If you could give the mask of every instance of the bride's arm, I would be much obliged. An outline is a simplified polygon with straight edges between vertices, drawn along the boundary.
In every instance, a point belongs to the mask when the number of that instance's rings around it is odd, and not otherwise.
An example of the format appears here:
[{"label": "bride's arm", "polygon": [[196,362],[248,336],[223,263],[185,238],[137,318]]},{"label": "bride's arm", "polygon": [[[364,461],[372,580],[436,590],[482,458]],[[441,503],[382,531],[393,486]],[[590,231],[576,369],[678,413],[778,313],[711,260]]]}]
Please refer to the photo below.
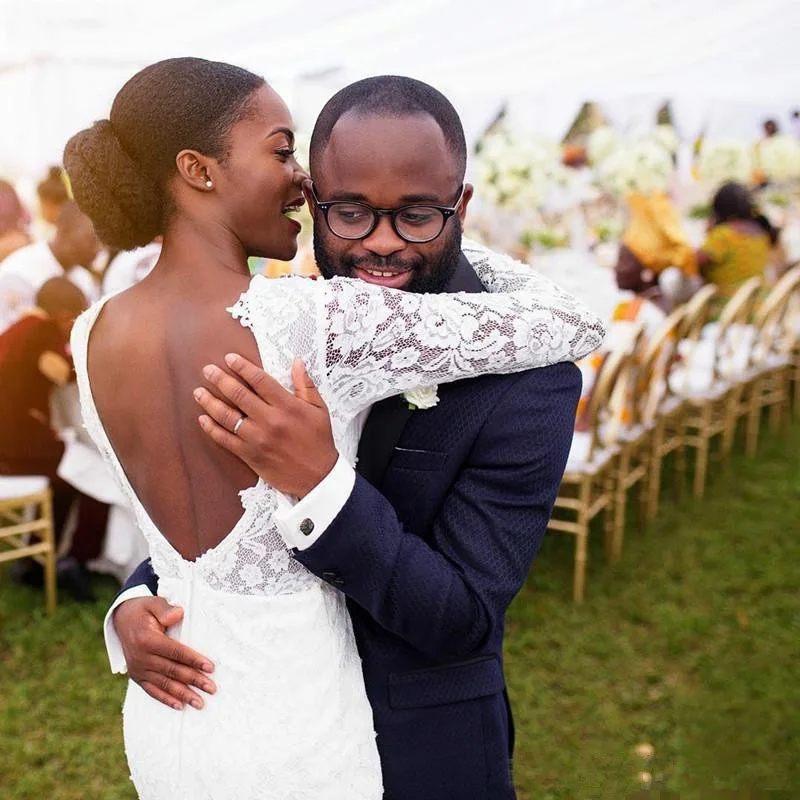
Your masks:
[{"label": "bride's arm", "polygon": [[603,324],[583,303],[526,265],[466,241],[463,251],[490,294],[419,294],[384,288],[354,280],[334,279],[324,284],[327,295],[318,324],[326,339],[318,345],[325,354],[324,372],[335,397],[345,400],[351,413],[378,400],[408,390],[487,373],[510,373],[582,358],[600,345],[604,334]]},{"label": "bride's arm", "polygon": [[487,373],[511,373],[584,357],[601,343],[604,331],[601,321],[581,302],[538,274],[531,267],[468,242],[463,249],[490,294],[420,294],[380,287],[359,280],[336,278],[326,281],[310,281],[298,278],[253,281],[245,309],[237,314],[255,331],[267,371],[272,371],[268,353],[277,350],[304,359],[311,375],[328,401],[332,411],[348,417],[382,398],[409,390]]}]

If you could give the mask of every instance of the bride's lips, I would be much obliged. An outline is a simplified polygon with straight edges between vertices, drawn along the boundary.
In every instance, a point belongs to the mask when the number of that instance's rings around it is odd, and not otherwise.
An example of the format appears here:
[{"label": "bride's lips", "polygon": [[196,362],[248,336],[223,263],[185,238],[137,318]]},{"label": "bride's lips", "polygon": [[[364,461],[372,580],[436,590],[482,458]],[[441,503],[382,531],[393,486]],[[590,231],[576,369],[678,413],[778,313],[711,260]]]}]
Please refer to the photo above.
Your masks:
[{"label": "bride's lips", "polygon": [[287,205],[283,207],[281,214],[296,235],[302,230],[302,226],[299,222],[288,215],[299,210],[305,204],[305,199],[302,195],[290,201]]},{"label": "bride's lips", "polygon": [[402,288],[409,283],[413,275],[414,270],[410,268],[403,270],[393,270],[377,268],[354,267],[353,276],[358,278],[366,282],[389,288]]}]

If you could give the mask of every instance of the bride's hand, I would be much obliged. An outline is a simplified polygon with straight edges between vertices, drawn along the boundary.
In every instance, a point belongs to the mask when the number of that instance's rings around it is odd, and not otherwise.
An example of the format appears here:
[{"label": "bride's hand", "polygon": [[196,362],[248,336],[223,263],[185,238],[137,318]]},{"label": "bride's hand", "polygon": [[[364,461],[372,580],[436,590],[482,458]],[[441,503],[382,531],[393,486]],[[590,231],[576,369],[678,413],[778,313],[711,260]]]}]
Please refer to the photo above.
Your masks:
[{"label": "bride's hand", "polygon": [[206,673],[213,671],[213,664],[208,659],[167,635],[166,630],[181,621],[183,614],[182,608],[170,605],[163,597],[143,597],[126,600],[114,610],[113,619],[114,628],[122,646],[130,678],[139,684],[151,697],[172,708],[181,711],[186,703],[197,709],[204,707],[202,697],[189,686],[194,686],[209,694],[214,694],[217,688]]},{"label": "bride's hand", "polygon": [[243,357],[229,354],[225,362],[234,375],[212,365],[204,369],[204,375],[219,396],[201,388],[194,392],[195,399],[206,413],[198,419],[204,432],[214,441],[238,457],[266,482],[283,493],[299,498],[306,495],[326,477],[339,457],[334,443],[328,409],[300,361],[295,362],[292,372],[295,394],[289,392],[271,376]]}]

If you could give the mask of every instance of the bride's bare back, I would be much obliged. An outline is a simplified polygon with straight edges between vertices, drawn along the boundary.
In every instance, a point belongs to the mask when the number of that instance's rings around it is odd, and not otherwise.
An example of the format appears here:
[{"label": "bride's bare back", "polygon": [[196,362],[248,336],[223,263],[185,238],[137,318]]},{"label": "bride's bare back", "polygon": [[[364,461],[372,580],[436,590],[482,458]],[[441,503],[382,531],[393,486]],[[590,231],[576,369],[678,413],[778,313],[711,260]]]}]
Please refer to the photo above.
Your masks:
[{"label": "bride's bare back", "polygon": [[233,273],[211,291],[198,282],[193,286],[158,276],[158,268],[145,282],[109,300],[92,330],[88,352],[88,369],[95,403],[109,439],[130,482],[148,514],[174,548],[191,561],[220,542],[233,527],[243,511],[237,492],[255,483],[256,477],[244,464],[205,436],[197,421],[202,411],[193,399],[193,389],[205,384],[201,370],[208,364],[222,365],[225,353],[238,352],[260,364],[254,337],[225,311],[249,285],[248,277]]}]

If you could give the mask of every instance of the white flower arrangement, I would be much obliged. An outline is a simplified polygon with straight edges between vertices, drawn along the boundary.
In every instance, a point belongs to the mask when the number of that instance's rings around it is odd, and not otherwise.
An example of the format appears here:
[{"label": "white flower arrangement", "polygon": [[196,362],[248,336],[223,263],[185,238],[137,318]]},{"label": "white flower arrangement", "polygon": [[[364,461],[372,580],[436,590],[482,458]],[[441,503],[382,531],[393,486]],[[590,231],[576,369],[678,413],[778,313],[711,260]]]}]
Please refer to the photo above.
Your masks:
[{"label": "white flower arrangement", "polygon": [[764,139],[758,146],[757,159],[758,165],[766,177],[772,181],[783,183],[800,179],[800,142],[788,135],[778,135]]},{"label": "white flower arrangement", "polygon": [[590,163],[594,166],[598,166],[614,153],[622,147],[623,141],[619,134],[609,126],[604,125],[595,129],[588,137],[586,147],[587,156]]},{"label": "white flower arrangement", "polygon": [[667,191],[674,168],[670,154],[659,144],[649,139],[642,139],[627,147],[616,150],[603,161],[598,170],[598,178],[600,185],[613,194],[623,196],[629,193],[654,194]]},{"label": "white flower arrangement", "polygon": [[403,396],[411,410],[426,410],[435,407],[439,401],[437,385],[432,387],[422,387],[405,392]]},{"label": "white flower arrangement", "polygon": [[665,124],[661,124],[643,138],[654,142],[662,147],[671,156],[676,154],[680,145],[680,139],[676,131],[671,125]]},{"label": "white flower arrangement", "polygon": [[545,204],[555,188],[566,186],[569,176],[561,163],[559,147],[554,143],[533,137],[513,137],[506,131],[500,130],[493,133],[484,140],[477,158],[477,183],[481,198],[497,207],[517,211],[524,211],[540,208]]},{"label": "white flower arrangement", "polygon": [[752,180],[753,164],[751,149],[746,142],[736,139],[718,139],[704,142],[698,160],[698,174],[701,180],[717,186],[729,181],[748,183]]}]

